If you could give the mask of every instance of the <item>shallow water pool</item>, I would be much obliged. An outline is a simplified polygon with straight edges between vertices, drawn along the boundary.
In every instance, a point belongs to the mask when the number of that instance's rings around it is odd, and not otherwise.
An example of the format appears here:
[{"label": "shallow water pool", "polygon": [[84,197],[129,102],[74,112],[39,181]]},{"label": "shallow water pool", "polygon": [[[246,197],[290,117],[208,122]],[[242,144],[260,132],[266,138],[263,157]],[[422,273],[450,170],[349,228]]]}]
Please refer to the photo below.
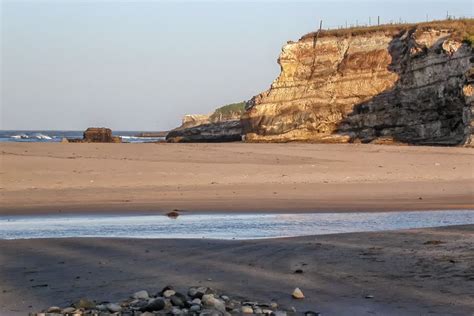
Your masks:
[{"label": "shallow water pool", "polygon": [[467,224],[474,224],[474,210],[453,210],[449,211],[378,212],[360,213],[263,214],[185,214],[174,220],[162,215],[83,215],[13,216],[0,216],[0,239],[54,238],[75,237],[109,237],[144,238],[202,238],[225,239],[254,239],[353,232],[389,230]]}]

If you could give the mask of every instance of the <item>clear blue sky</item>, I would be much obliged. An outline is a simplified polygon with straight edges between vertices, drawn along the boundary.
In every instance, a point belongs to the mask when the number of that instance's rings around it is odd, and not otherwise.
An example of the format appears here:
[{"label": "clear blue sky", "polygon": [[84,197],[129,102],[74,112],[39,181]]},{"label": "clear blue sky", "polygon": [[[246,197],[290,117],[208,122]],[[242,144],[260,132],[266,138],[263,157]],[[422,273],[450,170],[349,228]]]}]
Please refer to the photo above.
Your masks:
[{"label": "clear blue sky", "polygon": [[268,88],[280,71],[276,61],[283,44],[316,29],[321,18],[325,27],[368,22],[369,16],[375,21],[378,14],[383,22],[405,20],[409,22],[444,18],[447,10],[452,15],[473,17],[473,4],[472,0],[428,1],[405,0],[391,1],[309,1],[305,2],[283,1],[218,1],[212,2],[184,1],[25,1],[1,0],[1,96],[0,129],[63,129],[82,130],[89,126],[106,126],[116,130],[160,130],[176,127],[185,113],[206,113],[223,104],[245,100]]}]

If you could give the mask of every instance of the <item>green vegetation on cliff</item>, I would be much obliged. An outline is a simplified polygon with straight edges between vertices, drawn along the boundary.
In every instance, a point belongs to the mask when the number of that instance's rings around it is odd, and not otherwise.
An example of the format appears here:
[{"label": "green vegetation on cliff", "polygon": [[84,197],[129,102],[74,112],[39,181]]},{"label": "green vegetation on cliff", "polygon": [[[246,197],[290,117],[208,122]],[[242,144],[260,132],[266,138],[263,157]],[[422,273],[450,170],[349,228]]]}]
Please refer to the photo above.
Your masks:
[{"label": "green vegetation on cliff", "polygon": [[210,116],[210,120],[213,121],[227,120],[230,119],[238,118],[242,115],[245,110],[245,102],[241,102],[237,103],[234,103],[223,106],[215,110],[213,114]]}]

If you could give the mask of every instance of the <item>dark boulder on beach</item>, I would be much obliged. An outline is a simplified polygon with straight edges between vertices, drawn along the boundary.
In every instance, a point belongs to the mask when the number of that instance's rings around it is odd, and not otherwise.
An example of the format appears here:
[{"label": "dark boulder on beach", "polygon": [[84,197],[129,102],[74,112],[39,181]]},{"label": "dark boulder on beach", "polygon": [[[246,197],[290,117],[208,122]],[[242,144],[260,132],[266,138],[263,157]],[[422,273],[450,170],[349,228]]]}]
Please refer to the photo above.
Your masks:
[{"label": "dark boulder on beach", "polygon": [[121,137],[112,135],[112,130],[108,128],[100,128],[92,127],[83,132],[83,139],[72,138],[66,139],[61,142],[76,143],[121,143],[122,141]]},{"label": "dark boulder on beach", "polygon": [[86,142],[99,142],[110,143],[115,142],[114,138],[112,135],[112,130],[108,128],[88,128],[83,134],[83,141]]}]

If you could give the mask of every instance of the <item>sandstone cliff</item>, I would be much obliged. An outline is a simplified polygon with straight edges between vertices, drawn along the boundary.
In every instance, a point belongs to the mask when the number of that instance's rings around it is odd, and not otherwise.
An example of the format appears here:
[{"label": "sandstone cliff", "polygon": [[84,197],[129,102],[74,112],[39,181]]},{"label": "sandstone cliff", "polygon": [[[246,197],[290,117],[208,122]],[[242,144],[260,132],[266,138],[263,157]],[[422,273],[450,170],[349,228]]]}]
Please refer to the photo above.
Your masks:
[{"label": "sandstone cliff", "polygon": [[432,144],[455,145],[470,142],[471,108],[473,104],[473,52],[471,44],[463,41],[473,30],[474,20],[432,22],[428,24],[392,26],[351,30],[322,31],[305,35],[297,42],[290,42],[284,46],[278,61],[281,67],[281,73],[268,90],[254,97],[247,105],[247,111],[242,118],[246,140],[253,142],[313,141],[318,142],[379,142],[384,141],[417,144]]}]

